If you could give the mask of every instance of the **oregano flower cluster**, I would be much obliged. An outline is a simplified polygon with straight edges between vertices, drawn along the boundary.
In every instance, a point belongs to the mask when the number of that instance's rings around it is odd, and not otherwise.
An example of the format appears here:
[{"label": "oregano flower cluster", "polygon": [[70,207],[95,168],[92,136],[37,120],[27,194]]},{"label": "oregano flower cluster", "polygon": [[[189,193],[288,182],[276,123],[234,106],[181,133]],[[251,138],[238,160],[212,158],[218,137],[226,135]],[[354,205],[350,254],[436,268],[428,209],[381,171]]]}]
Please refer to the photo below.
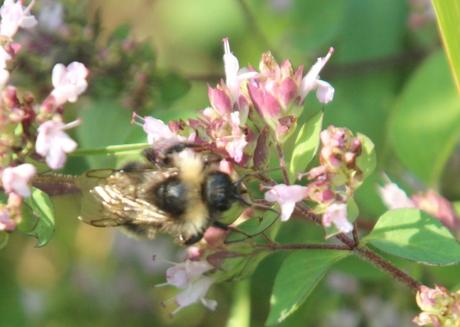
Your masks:
[{"label": "oregano flower cluster", "polygon": [[[376,167],[376,161],[373,144],[366,136],[344,127],[331,126],[323,127],[323,116],[328,113],[324,106],[334,101],[335,87],[320,78],[320,73],[333,57],[334,48],[330,48],[306,71],[303,66],[295,67],[288,59],[279,63],[270,52],[263,53],[257,67],[243,67],[231,50],[229,41],[226,37],[223,41],[224,77],[215,85],[208,85],[207,93],[209,104],[190,119],[165,122],[154,117],[133,113],[132,121],[141,126],[146,134],[147,146],[158,154],[175,145],[185,143],[193,145],[189,152],[196,156],[195,150],[215,154],[221,171],[235,178],[247,197],[241,199],[241,206],[232,209],[224,224],[207,228],[201,241],[187,248],[185,260],[171,265],[166,272],[166,283],[158,285],[175,287],[179,292],[163,304],[173,303],[172,316],[193,303],[200,303],[210,310],[216,310],[218,302],[206,294],[214,284],[249,276],[262,259],[274,251],[299,250],[314,253],[307,270],[291,257],[286,260],[289,264],[282,265],[275,281],[273,299],[281,298],[290,292],[283,286],[291,279],[293,266],[301,277],[299,283],[309,280],[308,272],[323,277],[328,267],[350,255],[355,255],[379,268],[414,291],[421,312],[413,320],[417,325],[460,326],[460,295],[438,285],[433,288],[423,285],[379,254],[375,249],[413,261],[439,265],[456,263],[460,248],[452,233],[459,233],[460,221],[451,203],[435,191],[429,190],[409,196],[388,178],[377,190],[388,210],[362,239],[356,221],[359,211],[354,194]],[[64,120],[64,106],[68,103],[75,103],[88,87],[89,69],[81,62],[57,63],[52,70],[49,83],[49,93],[42,99],[37,100],[32,93],[12,84],[13,61],[23,48],[14,38],[20,30],[33,28],[38,22],[32,13],[34,2],[5,0],[0,11],[0,185],[6,196],[4,203],[0,203],[0,233],[7,235],[15,230],[22,218],[22,206],[33,193],[31,186],[35,177],[47,169],[56,170],[64,167],[68,154],[74,152],[79,144],[66,133],[69,129],[79,127],[80,119],[68,122]],[[293,220],[303,220],[321,227],[323,243],[280,243],[277,238],[278,230]],[[272,320],[279,323],[298,308],[311,289],[292,284],[292,289],[303,293],[283,302],[272,301]],[[426,247],[426,235],[436,239],[439,249]],[[137,92],[131,92],[129,104],[138,101]],[[322,110],[314,110],[311,101],[316,101],[322,106]],[[147,83],[141,83],[143,94]]]}]

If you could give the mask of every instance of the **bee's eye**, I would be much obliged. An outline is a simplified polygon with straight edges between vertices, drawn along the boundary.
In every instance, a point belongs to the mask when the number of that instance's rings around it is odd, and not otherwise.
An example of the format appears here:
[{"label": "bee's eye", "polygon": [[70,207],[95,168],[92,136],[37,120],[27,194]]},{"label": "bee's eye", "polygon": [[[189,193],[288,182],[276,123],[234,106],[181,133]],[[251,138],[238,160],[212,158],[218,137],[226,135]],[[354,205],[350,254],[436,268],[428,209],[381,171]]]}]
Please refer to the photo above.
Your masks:
[{"label": "bee's eye", "polygon": [[173,177],[173,178],[168,179],[160,184],[153,190],[154,194],[154,202],[158,207],[164,211],[174,215],[180,215],[184,213],[186,208],[186,188],[182,182],[177,178]]},{"label": "bee's eye", "polygon": [[219,211],[223,211],[228,210],[231,206],[235,199],[235,187],[232,181],[228,175],[224,173],[218,172],[214,172],[209,175],[206,180],[203,186],[202,193],[203,199],[208,205],[211,210]]}]

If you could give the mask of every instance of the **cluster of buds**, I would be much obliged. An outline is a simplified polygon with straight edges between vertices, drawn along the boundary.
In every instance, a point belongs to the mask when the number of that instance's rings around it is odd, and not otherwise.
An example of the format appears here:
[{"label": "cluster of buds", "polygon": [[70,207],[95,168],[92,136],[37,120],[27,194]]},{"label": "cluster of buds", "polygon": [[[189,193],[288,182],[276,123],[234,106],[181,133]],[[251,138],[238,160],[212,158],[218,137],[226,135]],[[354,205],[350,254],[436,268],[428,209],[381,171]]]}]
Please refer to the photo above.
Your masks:
[{"label": "cluster of buds", "polygon": [[[180,138],[169,133],[180,134],[188,140],[201,145],[219,154],[225,159],[241,167],[247,167],[252,164],[257,165],[251,158],[256,157],[257,144],[260,143],[260,138],[267,139],[266,135],[261,132],[267,124],[271,129],[277,142],[282,143],[295,129],[297,120],[302,111],[304,100],[310,91],[316,90],[318,99],[322,103],[326,104],[332,100],[335,91],[330,84],[319,79],[319,73],[332,55],[332,48],[324,58],[319,58],[307,74],[303,77],[303,67],[294,70],[290,62],[286,60],[282,65],[278,65],[270,53],[263,54],[258,71],[251,67],[240,68],[238,59],[231,52],[228,39],[224,39],[224,53],[225,81],[221,81],[215,88],[209,86],[208,91],[210,106],[201,111],[197,119],[191,119],[186,122],[178,122],[170,123],[167,127],[163,122],[161,128],[151,128],[142,120],[136,119],[141,123],[151,139],[157,141],[159,146],[173,142],[180,142]],[[159,132],[165,130],[171,131],[166,133]]]},{"label": "cluster of buds", "polygon": [[286,59],[280,66],[270,53],[263,54],[259,67],[260,71],[257,78],[251,79],[248,85],[248,89],[250,97],[257,111],[263,119],[263,120],[275,133],[276,139],[281,143],[289,137],[294,129],[295,123],[302,110],[304,100],[310,91],[316,90],[316,94],[320,103],[326,104],[333,100],[334,90],[332,86],[328,83],[319,79],[319,74],[334,52],[332,47],[324,58],[318,58],[317,62],[313,65],[308,73],[303,77],[303,66],[294,71],[290,62]]},{"label": "cluster of buds", "polygon": [[422,285],[416,295],[416,300],[418,305],[422,312],[414,318],[413,322],[420,326],[432,325],[436,327],[455,327],[459,326],[460,320],[460,291],[454,292],[450,292],[444,287],[436,285],[435,288],[430,288],[426,286]]},{"label": "cluster of buds", "polygon": [[347,217],[347,203],[356,189],[363,182],[363,174],[357,163],[357,159],[361,154],[362,142],[347,129],[330,126],[320,133],[320,138],[322,146],[320,152],[320,166],[315,167],[304,174],[300,174],[299,177],[307,176],[309,182],[307,186],[278,184],[272,187],[265,195],[265,200],[279,203],[281,210],[281,220],[286,221],[294,211],[295,203],[306,200],[316,203],[311,212],[322,217],[322,224],[326,229],[327,235],[331,236],[338,232],[347,233],[352,231],[353,227]]},{"label": "cluster of buds", "polygon": [[424,211],[437,219],[455,234],[460,234],[460,219],[456,213],[450,202],[439,194],[431,190],[414,194],[410,197],[396,184],[391,182],[386,176],[386,183],[378,189],[381,197],[384,203],[389,209],[410,208],[417,208]]},{"label": "cluster of buds", "polygon": [[12,40],[19,28],[32,28],[37,22],[30,12],[34,0],[25,8],[22,1],[6,0],[0,9],[0,35],[1,39],[0,56],[0,128],[2,132],[0,136],[0,173],[1,187],[8,196],[6,203],[1,204],[0,213],[0,231],[11,231],[20,220],[22,198],[30,196],[29,184],[36,172],[35,166],[24,162],[31,159],[43,159],[51,169],[58,169],[63,167],[68,153],[74,151],[77,145],[63,130],[79,125],[79,120],[65,125],[62,118],[63,105],[68,102],[75,102],[80,94],[86,90],[88,70],[82,63],[76,62],[71,63],[67,67],[62,64],[55,65],[52,72],[52,81],[53,89],[41,104],[37,104],[31,93],[19,92],[14,85],[8,85],[10,74],[6,66],[7,61],[12,60],[22,47]]},{"label": "cluster of buds", "polygon": [[306,175],[310,182],[308,185],[309,191],[309,200],[316,202],[318,206],[313,210],[318,214],[322,214],[322,223],[327,228],[334,226],[341,232],[348,232],[352,230],[352,226],[347,219],[347,202],[352,196],[354,192],[361,184],[363,180],[363,173],[357,164],[357,158],[361,155],[362,149],[362,143],[359,137],[354,136],[351,131],[345,128],[338,128],[330,125],[327,129],[321,132],[320,137],[322,147],[320,151],[320,166],[315,167],[306,173]]}]

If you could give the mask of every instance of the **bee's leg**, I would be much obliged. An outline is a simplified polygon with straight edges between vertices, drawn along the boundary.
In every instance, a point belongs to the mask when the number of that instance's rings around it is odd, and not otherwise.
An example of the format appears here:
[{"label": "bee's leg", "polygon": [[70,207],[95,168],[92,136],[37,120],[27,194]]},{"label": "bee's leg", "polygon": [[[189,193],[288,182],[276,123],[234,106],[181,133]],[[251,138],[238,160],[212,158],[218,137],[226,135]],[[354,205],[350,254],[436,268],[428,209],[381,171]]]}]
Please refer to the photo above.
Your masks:
[{"label": "bee's leg", "polygon": [[216,227],[226,231],[230,230],[231,228],[228,224],[224,224],[224,223],[218,221],[214,221],[212,224],[213,227]]},{"label": "bee's leg", "polygon": [[142,154],[147,161],[152,164],[157,164],[158,162],[158,158],[157,154],[156,154],[154,149],[150,147],[143,150]]},{"label": "bee's leg", "polygon": [[203,232],[200,232],[200,233],[193,236],[188,239],[187,239],[183,241],[183,244],[188,246],[196,243],[200,241],[203,237]]},{"label": "bee's leg", "polygon": [[122,166],[121,170],[125,172],[132,172],[141,171],[147,168],[146,165],[146,164],[140,162],[132,161],[133,162],[129,162]]}]

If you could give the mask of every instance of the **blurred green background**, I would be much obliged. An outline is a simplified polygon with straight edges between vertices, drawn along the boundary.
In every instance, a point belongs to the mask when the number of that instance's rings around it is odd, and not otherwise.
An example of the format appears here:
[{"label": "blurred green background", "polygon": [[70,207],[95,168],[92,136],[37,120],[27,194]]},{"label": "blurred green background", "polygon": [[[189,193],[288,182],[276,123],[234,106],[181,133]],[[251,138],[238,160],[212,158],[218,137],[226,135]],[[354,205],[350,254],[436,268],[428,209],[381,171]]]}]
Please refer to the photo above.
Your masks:
[{"label": "blurred green background", "polygon": [[[73,135],[83,149],[115,144],[146,142],[142,130],[130,124],[131,110],[168,120],[189,117],[208,105],[207,84],[213,84],[223,77],[222,38],[229,37],[232,50],[242,65],[257,65],[262,51],[271,50],[278,60],[289,59],[296,65],[309,66],[331,46],[337,49],[320,77],[335,86],[335,100],[325,108],[325,123],[346,127],[369,136],[375,142],[379,163],[378,171],[359,189],[360,219],[370,224],[385,210],[376,192],[383,170],[409,192],[434,188],[455,203],[460,199],[459,149],[460,103],[436,29],[436,24],[428,1],[382,0],[193,0],[96,0],[88,1],[63,1],[63,25],[40,33],[59,37],[48,37],[50,50],[55,46],[60,50],[24,55],[17,68],[27,77],[16,80],[27,85],[34,77],[38,82],[56,61],[79,60],[87,64],[91,72],[90,88],[86,98],[65,109],[68,117],[82,116],[83,122]],[[213,287],[208,296],[219,302],[216,312],[209,312],[198,304],[183,310],[173,319],[160,303],[175,296],[175,289],[154,286],[163,282],[168,260],[179,261],[183,254],[167,236],[152,241],[134,240],[114,230],[92,228],[76,221],[78,206],[69,196],[55,201],[57,211],[55,236],[45,248],[34,248],[35,241],[20,233],[11,234],[8,246],[0,251],[0,326],[263,326],[268,313],[270,295],[275,275],[286,254],[275,254],[264,260],[250,279],[244,282],[223,284]],[[340,263],[319,285],[304,305],[281,326],[411,326],[410,320],[417,310],[412,295],[404,288],[364,262],[351,258]],[[425,284],[440,283],[452,289],[460,286],[460,268],[456,266],[446,268],[424,267],[389,258]],[[134,157],[70,157],[65,172],[75,174],[97,167],[117,167]],[[293,221],[282,228],[279,241],[296,242],[318,239],[322,233],[316,227]],[[39,1],[37,8],[55,5],[56,1]],[[311,95],[305,105],[318,106]],[[31,87],[46,93],[32,82]]]}]

